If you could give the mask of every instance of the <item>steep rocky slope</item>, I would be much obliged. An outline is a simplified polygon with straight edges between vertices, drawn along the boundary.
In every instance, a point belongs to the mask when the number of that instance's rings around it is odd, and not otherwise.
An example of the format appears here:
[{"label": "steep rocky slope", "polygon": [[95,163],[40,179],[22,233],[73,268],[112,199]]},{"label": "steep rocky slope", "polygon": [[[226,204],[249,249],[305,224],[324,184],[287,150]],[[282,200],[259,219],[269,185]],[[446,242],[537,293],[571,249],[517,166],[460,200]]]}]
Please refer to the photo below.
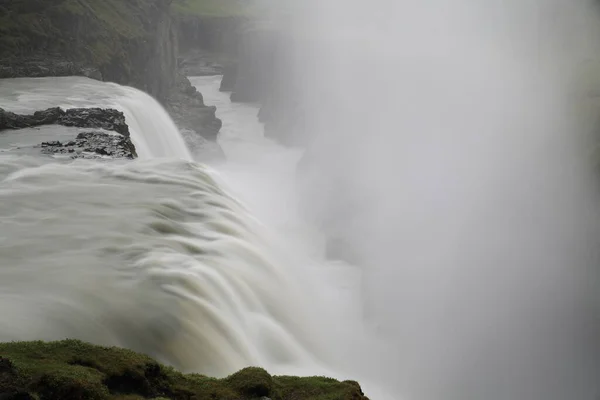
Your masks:
[{"label": "steep rocky slope", "polygon": [[[177,64],[178,44],[177,24],[173,17],[172,0],[12,0],[0,2],[0,78],[81,75],[93,78],[136,87],[147,92],[164,104],[180,127],[190,129],[210,140],[215,140],[221,122],[215,116],[214,109],[204,105],[201,95],[196,92],[179,72]],[[195,115],[192,121],[188,115]]]}]

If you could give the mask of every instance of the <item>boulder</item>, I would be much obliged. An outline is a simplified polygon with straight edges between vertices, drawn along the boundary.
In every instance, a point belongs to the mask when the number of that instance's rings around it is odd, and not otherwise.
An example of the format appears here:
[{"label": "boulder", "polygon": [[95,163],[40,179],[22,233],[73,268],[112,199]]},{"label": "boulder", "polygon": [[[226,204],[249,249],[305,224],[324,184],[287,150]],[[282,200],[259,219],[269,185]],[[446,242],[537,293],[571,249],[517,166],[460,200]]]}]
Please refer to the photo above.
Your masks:
[{"label": "boulder", "polygon": [[61,125],[67,126],[84,127],[99,128],[117,132],[125,136],[129,136],[129,128],[125,121],[125,117],[122,112],[112,109],[90,108],[78,108],[67,110],[61,117],[58,122]]},{"label": "boulder", "polygon": [[122,112],[112,109],[90,108],[77,108],[69,109],[65,111],[57,107],[35,112],[33,115],[23,115],[10,112],[0,108],[0,130],[29,128],[37,126],[54,124],[72,127],[92,128],[109,130],[117,132],[125,136],[129,136],[129,129],[125,121],[125,117]]},{"label": "boulder", "polygon": [[128,136],[98,131],[80,132],[74,141],[63,143],[56,141],[43,142],[41,146],[43,154],[60,154],[69,155],[72,159],[79,158],[91,159],[108,157],[113,158],[132,159],[137,157],[135,147]]}]

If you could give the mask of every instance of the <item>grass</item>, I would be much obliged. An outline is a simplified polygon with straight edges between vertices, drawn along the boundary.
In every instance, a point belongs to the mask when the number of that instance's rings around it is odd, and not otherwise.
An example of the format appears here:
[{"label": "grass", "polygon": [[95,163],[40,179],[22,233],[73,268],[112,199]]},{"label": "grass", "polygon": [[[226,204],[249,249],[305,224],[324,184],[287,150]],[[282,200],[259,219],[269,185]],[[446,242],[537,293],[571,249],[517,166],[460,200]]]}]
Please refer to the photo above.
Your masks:
[{"label": "grass", "polygon": [[0,5],[0,57],[16,57],[38,53],[67,53],[76,58],[86,60],[95,65],[110,62],[113,58],[121,56],[128,41],[145,39],[152,31],[153,27],[152,17],[158,14],[157,10],[162,6],[167,6],[165,0],[12,0],[4,6]]},{"label": "grass", "polygon": [[125,349],[101,347],[74,340],[67,340],[58,342],[26,342],[0,343],[0,398],[13,399],[72,400],[141,400],[145,399],[196,400],[255,400],[264,396],[276,400],[369,400],[363,395],[358,383],[352,381],[340,382],[330,378],[318,377],[278,377],[269,375],[264,369],[253,367],[244,369],[224,379],[217,379],[195,374],[183,374],[171,368],[160,364],[149,357]]},{"label": "grass", "polygon": [[211,17],[245,17],[252,16],[256,10],[251,0],[174,0],[172,7],[175,15],[184,16]]}]

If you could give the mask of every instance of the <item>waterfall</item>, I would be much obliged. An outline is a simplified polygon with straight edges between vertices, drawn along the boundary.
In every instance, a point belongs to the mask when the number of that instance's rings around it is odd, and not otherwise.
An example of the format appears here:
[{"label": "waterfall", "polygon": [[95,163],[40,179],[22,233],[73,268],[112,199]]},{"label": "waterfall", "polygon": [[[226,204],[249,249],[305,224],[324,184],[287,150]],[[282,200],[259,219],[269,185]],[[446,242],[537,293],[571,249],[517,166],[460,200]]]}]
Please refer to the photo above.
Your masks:
[{"label": "waterfall", "polygon": [[280,372],[303,370],[312,374],[326,371],[326,350],[319,345],[323,323],[312,321],[316,316],[303,289],[310,285],[299,262],[277,250],[277,240],[240,203],[224,191],[218,172],[193,162],[178,131],[168,114],[153,98],[135,89],[79,78],[10,79],[0,83],[1,106],[15,112],[31,112],[48,107],[113,107],[123,111],[141,159],[128,163],[79,160],[67,163],[41,157],[0,154],[0,220],[4,223],[0,240],[0,340],[48,340],[76,338],[104,345],[117,345],[141,351],[186,371],[223,376],[250,365],[261,365]]},{"label": "waterfall", "polygon": [[137,89],[116,84],[102,82],[82,77],[53,77],[49,78],[4,79],[0,83],[0,107],[19,113],[30,113],[47,108],[59,106],[65,109],[79,107],[94,107],[113,108],[123,112],[130,129],[131,138],[137,150],[138,156],[143,159],[167,157],[191,161],[192,158],[176,126],[162,106],[151,96]]}]

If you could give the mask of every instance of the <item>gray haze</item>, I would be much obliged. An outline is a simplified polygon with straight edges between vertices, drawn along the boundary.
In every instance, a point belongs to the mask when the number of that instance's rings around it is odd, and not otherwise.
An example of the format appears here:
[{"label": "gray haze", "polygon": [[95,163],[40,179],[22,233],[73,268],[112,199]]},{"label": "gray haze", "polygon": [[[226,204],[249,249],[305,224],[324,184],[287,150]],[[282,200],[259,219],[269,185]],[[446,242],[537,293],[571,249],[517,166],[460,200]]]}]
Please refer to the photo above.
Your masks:
[{"label": "gray haze", "polygon": [[[308,90],[302,94],[311,115],[311,159],[316,177],[330,177],[321,187],[315,182],[308,200],[317,215],[327,215],[330,230],[346,236],[363,257],[365,315],[391,342],[385,354],[366,364],[407,400],[592,400],[600,396],[600,365],[598,315],[591,293],[598,292],[597,277],[598,204],[595,183],[587,162],[585,121],[575,118],[578,74],[585,60],[599,52],[596,14],[586,1],[470,0],[314,0],[297,7],[295,28],[305,37],[297,58],[298,76],[304,76]],[[332,182],[346,190],[328,191]],[[344,211],[350,201],[359,205]]]}]

